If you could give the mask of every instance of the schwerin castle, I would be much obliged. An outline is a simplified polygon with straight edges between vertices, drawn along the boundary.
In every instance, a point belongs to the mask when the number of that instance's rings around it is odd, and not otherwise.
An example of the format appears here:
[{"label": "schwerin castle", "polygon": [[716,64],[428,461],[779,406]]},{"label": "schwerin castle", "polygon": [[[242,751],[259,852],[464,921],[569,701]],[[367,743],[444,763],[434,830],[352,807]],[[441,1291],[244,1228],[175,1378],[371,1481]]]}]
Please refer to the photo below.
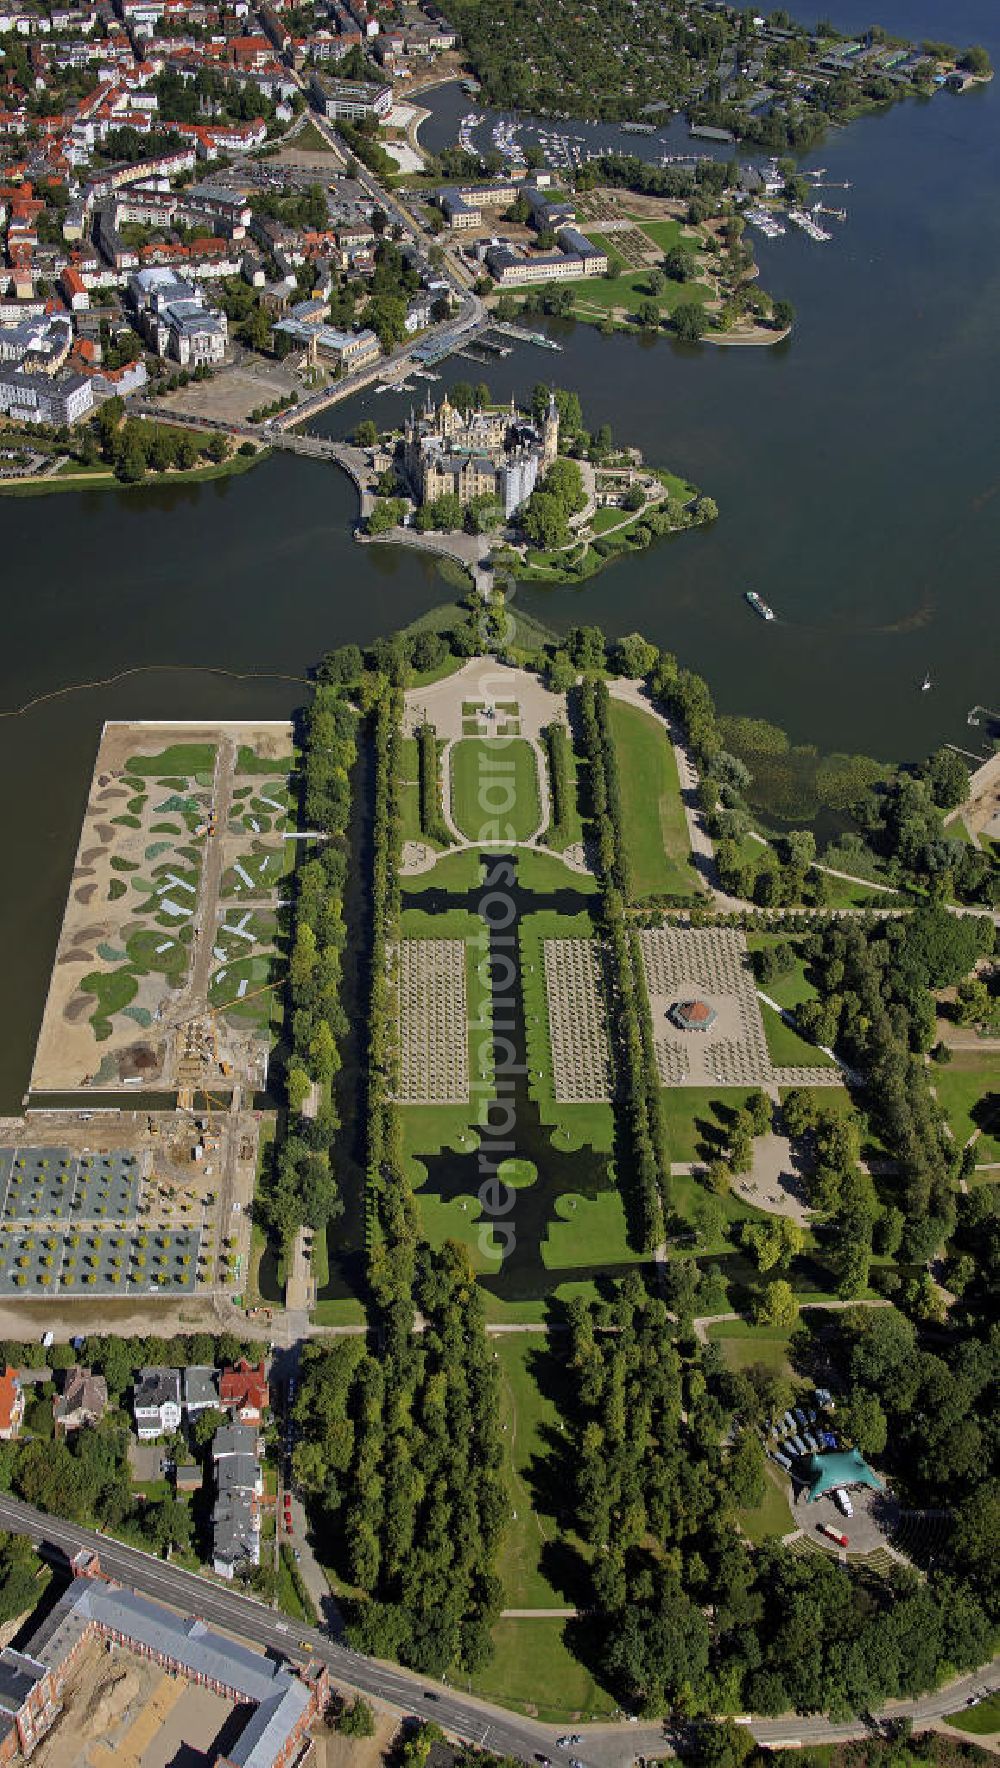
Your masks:
[{"label": "schwerin castle", "polygon": [[404,461],[406,474],[420,504],[432,503],[445,494],[454,493],[463,505],[482,496],[494,497],[509,518],[527,500],[537,482],[558,455],[559,415],[552,397],[544,421],[539,425],[517,409],[512,398],[509,408],[463,414],[445,396],[436,408],[429,402],[419,416],[411,415],[404,432]]}]

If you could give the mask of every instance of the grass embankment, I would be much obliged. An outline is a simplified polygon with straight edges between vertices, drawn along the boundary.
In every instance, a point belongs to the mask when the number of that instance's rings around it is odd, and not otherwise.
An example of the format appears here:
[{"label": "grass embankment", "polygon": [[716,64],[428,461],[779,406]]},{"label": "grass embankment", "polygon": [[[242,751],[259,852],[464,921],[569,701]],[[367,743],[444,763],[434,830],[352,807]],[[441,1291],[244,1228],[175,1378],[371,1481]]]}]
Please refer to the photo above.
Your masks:
[{"label": "grass embankment", "polygon": [[[259,1306],[280,1307],[284,1305],[283,1285],[277,1283],[278,1258],[277,1249],[269,1244],[264,1228],[254,1216],[251,1223],[251,1239],[245,1287],[245,1303],[248,1310]],[[268,1115],[261,1123],[258,1147],[257,1169],[254,1196],[259,1196],[263,1174],[269,1171],[274,1155],[276,1121],[273,1115]]]},{"label": "grass embankment", "polygon": [[278,1606],[289,1617],[308,1626],[316,1626],[318,1618],[313,1604],[289,1545],[282,1542],[279,1551],[275,1590]]},{"label": "grass embankment", "polygon": [[697,886],[690,864],[690,848],[676,760],[665,730],[656,718],[642,709],[612,698],[610,705],[610,724],[617,754],[625,832],[635,900],[672,895],[689,897]]},{"label": "grass embankment", "polygon": [[252,469],[270,456],[271,450],[262,448],[252,457],[236,453],[223,463],[210,463],[187,470],[171,469],[161,473],[151,473],[142,480],[134,483],[126,482],[118,478],[112,468],[85,469],[72,473],[62,471],[44,479],[10,482],[0,480],[0,495],[18,497],[42,496],[58,492],[104,490],[127,492],[165,488],[205,482],[239,475]]},{"label": "grass embankment", "polygon": [[753,1544],[758,1545],[769,1539],[780,1538],[794,1529],[796,1524],[789,1507],[786,1482],[777,1467],[768,1461],[764,1469],[764,1493],[759,1505],[737,1511],[737,1519],[740,1529]]},{"label": "grass embankment", "polygon": [[537,833],[542,819],[536,753],[527,740],[516,738],[462,738],[451,751],[451,811],[458,829],[470,840],[524,841]]}]

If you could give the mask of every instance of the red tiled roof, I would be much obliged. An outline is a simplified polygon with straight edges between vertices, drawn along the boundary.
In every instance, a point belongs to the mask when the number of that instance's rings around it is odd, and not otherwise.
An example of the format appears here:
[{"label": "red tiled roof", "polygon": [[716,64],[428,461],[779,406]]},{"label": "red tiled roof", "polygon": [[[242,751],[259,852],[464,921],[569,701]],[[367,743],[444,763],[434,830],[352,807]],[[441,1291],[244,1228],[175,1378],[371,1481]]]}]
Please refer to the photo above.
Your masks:
[{"label": "red tiled roof", "polygon": [[10,1431],[13,1425],[14,1415],[20,1396],[20,1386],[14,1369],[8,1364],[0,1377],[0,1431]]},{"label": "red tiled roof", "polygon": [[242,1406],[249,1405],[261,1412],[268,1406],[268,1386],[263,1359],[256,1368],[243,1359],[235,1368],[223,1370],[220,1383],[220,1399],[223,1406]]}]

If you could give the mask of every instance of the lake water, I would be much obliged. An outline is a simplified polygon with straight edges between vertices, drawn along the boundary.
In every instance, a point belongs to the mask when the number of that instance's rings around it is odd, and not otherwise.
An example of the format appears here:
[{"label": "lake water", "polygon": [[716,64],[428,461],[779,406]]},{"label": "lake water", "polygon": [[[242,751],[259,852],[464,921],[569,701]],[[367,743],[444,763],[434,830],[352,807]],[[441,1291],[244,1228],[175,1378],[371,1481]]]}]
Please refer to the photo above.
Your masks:
[{"label": "lake water", "polygon": [[[720,502],[720,522],[619,564],[580,590],[521,591],[520,604],[557,627],[592,619],[619,633],[639,626],[706,675],[724,709],[774,717],[798,739],[892,755],[918,755],[945,736],[962,742],[971,704],[996,704],[1000,508],[995,389],[1000,385],[1000,261],[998,86],[899,107],[831,136],[813,160],[850,184],[847,227],[825,246],[796,235],[757,245],[765,287],[794,300],[799,317],[792,341],[770,350],[680,349],[668,340],[604,339],[588,327],[562,327],[562,356],[524,347],[489,372],[461,360],[446,366],[435,393],[456,378],[488,378],[498,393],[525,392],[540,378],[580,390],[587,417],[696,480]],[[355,492],[332,467],[281,456],[245,477],[191,488],[0,501],[4,639],[0,655],[0,778],[6,839],[0,875],[0,969],[9,1003],[0,1046],[0,1110],[16,1107],[26,1080],[100,727],[104,718],[284,715],[302,700],[302,676],[325,647],[395,628],[450,594],[433,565],[415,555],[352,544]],[[1000,64],[1000,19],[986,0],[891,0],[874,9],[891,29],[986,44]],[[401,402],[372,394],[331,414],[321,427],[343,435],[362,413],[397,417]],[[56,689],[153,666],[116,684],[82,689],[11,717],[27,701]],[[752,585],[777,607],[781,621],[766,627],[741,602]],[[825,8],[846,29],[867,23],[852,5]],[[914,685],[930,668],[936,690],[921,696]],[[255,678],[217,676],[214,666]]]}]

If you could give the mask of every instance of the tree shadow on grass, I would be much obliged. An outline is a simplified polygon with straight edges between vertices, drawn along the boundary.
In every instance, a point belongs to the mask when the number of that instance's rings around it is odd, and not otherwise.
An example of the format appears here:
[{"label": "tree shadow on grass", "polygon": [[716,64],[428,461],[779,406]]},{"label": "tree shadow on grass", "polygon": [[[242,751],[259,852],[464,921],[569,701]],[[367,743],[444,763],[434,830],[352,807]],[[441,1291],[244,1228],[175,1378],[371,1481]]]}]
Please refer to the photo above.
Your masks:
[{"label": "tree shadow on grass", "polygon": [[[589,1567],[580,1546],[569,1536],[575,1521],[573,1506],[576,1474],[576,1459],[572,1429],[548,1422],[537,1431],[543,1452],[534,1455],[521,1473],[531,1495],[532,1511],[560,1531],[555,1538],[544,1542],[539,1560],[540,1568],[547,1581],[571,1604],[579,1606],[587,1602],[590,1589]],[[540,1393],[560,1413],[560,1421],[572,1417],[575,1400],[574,1382],[565,1362],[566,1337],[560,1334],[541,1347],[532,1347],[525,1360],[526,1371]]]},{"label": "tree shadow on grass", "polygon": [[982,1134],[1000,1135],[1000,1092],[988,1090],[971,1109],[970,1116],[974,1125]]}]

